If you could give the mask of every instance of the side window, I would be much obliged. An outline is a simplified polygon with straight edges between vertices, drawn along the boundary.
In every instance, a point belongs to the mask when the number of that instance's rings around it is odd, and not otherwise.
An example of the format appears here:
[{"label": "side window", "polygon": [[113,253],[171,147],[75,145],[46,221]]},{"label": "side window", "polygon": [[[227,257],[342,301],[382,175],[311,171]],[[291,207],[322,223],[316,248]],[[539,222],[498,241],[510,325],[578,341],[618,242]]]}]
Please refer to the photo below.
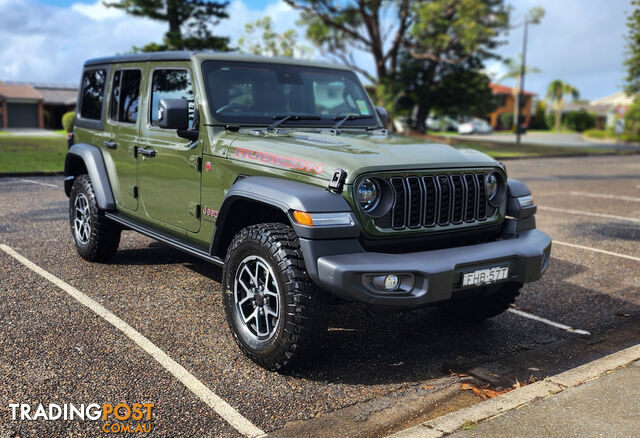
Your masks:
[{"label": "side window", "polygon": [[140,96],[141,70],[117,70],[114,74],[110,106],[110,119],[116,121],[128,123],[136,123],[138,115],[138,105]]},{"label": "side window", "polygon": [[101,120],[104,90],[106,79],[106,72],[103,68],[98,70],[88,70],[84,72],[82,79],[81,109],[80,114],[81,118],[95,120]]},{"label": "side window", "polygon": [[152,86],[150,119],[152,125],[157,125],[159,101],[162,99],[186,99],[189,103],[189,117],[192,121],[194,109],[194,95],[190,76],[188,71],[183,69],[159,69],[154,71],[152,81]]}]

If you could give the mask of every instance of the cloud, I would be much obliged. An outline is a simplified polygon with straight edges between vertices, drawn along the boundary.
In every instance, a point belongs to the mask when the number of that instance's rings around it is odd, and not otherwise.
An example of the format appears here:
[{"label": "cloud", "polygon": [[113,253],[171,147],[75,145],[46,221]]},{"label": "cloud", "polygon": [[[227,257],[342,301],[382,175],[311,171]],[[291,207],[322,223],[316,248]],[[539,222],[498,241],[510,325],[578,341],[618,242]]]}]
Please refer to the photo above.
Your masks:
[{"label": "cloud", "polygon": [[[541,73],[528,75],[525,84],[527,89],[544,96],[548,84],[555,79],[562,79],[577,87],[584,98],[593,99],[619,91],[625,73],[622,65],[625,42],[623,37],[627,30],[625,23],[625,11],[631,10],[628,0],[592,0],[588,2],[581,0],[511,0],[514,9],[514,22],[518,21],[531,6],[540,5],[545,8],[546,14],[541,24],[529,28],[527,64],[540,68]],[[504,57],[516,58],[522,49],[522,27],[511,31],[507,38],[508,43],[498,49]],[[492,64],[494,70],[501,67]]]},{"label": "cloud", "polygon": [[161,39],[165,31],[163,24],[148,19],[126,16],[120,11],[104,10],[100,2],[90,5],[75,4],[68,8],[64,8],[40,5],[30,0],[0,0],[0,57],[3,61],[0,65],[0,79],[11,80],[38,81],[69,83],[78,83],[83,62],[87,59],[129,51],[133,44],[140,45]]},{"label": "cloud", "polygon": [[[105,7],[100,0],[87,4],[78,2],[68,7],[44,6],[33,0],[0,0],[0,69],[0,80],[51,81],[56,82],[77,83],[85,59],[129,51],[133,45],[140,46],[150,42],[159,42],[166,31],[166,23],[128,15],[124,11]],[[514,21],[523,15],[531,6],[542,5],[547,13],[541,24],[530,28],[527,62],[541,69],[541,73],[526,76],[526,88],[544,96],[548,82],[559,77],[578,87],[583,97],[592,99],[618,91],[624,76],[622,64],[626,29],[624,11],[631,9],[627,0],[508,0],[514,7]],[[262,8],[251,8],[242,0],[232,0],[227,10],[231,18],[221,21],[215,28],[215,34],[231,36],[232,45],[243,34],[245,24],[266,16],[271,17],[276,31],[281,32],[295,27],[302,43],[311,46],[304,36],[304,29],[296,25],[300,14],[282,1],[274,0]],[[521,50],[522,31],[519,27],[505,36],[506,44],[497,49],[503,57],[516,57]],[[355,54],[358,64],[370,70],[375,69],[370,54],[359,52]],[[501,69],[499,63],[488,63],[488,69],[498,73]]]},{"label": "cloud", "polygon": [[[150,42],[160,42],[167,28],[165,23],[144,18],[131,16],[118,9],[105,7],[100,0],[90,4],[76,3],[68,7],[58,7],[39,4],[33,0],[0,0],[0,60],[0,80],[35,81],[78,83],[84,60],[130,51],[132,46],[141,46]],[[272,18],[276,31],[280,32],[295,27],[299,14],[284,3],[276,0],[262,9],[251,9],[242,0],[233,0],[227,8],[231,19],[223,20],[213,30],[218,35],[230,35],[233,44],[243,34],[245,23],[254,21],[266,15]],[[297,29],[300,36],[304,34],[303,29]]]}]

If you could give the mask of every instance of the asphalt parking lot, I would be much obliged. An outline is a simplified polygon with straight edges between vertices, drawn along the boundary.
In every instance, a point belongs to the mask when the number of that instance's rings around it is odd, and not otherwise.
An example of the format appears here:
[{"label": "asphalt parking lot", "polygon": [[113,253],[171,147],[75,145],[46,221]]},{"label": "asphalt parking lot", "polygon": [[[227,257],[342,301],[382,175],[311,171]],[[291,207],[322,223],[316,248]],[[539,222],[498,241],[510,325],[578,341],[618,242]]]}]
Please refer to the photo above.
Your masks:
[{"label": "asphalt parking lot", "polygon": [[[90,264],[75,254],[68,228],[67,199],[62,188],[62,177],[0,178],[0,242],[105,307],[181,366],[256,429],[278,436],[382,436],[433,417],[483,400],[471,392],[460,390],[460,374],[468,374],[493,387],[541,377],[638,342],[640,322],[640,156],[606,157],[506,161],[509,175],[527,182],[539,207],[537,225],[554,239],[551,264],[543,280],[525,287],[513,310],[477,326],[464,325],[431,308],[389,316],[373,316],[361,305],[341,304],[333,306],[328,337],[318,361],[288,375],[268,372],[249,361],[237,349],[226,326],[217,268],[132,232],[124,232],[117,256],[108,264]],[[52,282],[0,250],[0,436],[97,436],[102,423],[75,421],[13,421],[7,408],[10,403],[154,403],[153,436],[242,436],[240,431],[144,350],[129,337]]]}]

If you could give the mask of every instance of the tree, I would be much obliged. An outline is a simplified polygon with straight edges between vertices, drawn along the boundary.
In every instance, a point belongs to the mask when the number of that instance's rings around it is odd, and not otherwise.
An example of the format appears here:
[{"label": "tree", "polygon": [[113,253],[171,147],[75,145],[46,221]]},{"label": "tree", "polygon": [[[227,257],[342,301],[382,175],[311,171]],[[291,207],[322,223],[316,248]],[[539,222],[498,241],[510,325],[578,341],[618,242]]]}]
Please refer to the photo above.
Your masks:
[{"label": "tree", "polygon": [[[489,86],[490,78],[479,70],[480,63],[475,57],[471,57],[463,62],[457,63],[443,63],[431,69],[431,62],[415,58],[409,53],[402,51],[400,55],[400,62],[398,72],[394,75],[388,90],[396,97],[392,104],[393,111],[397,114],[409,114],[414,121],[421,116],[423,122],[429,113],[456,118],[463,116],[474,116],[483,117],[497,107],[495,98]],[[424,116],[416,114],[419,107],[428,108]]]},{"label": "tree", "polygon": [[[421,1],[399,0],[355,0],[338,4],[331,0],[284,0],[291,6],[302,11],[301,20],[307,27],[307,37],[327,55],[357,71],[376,87],[378,100],[393,114],[395,104],[403,97],[402,91],[395,87],[401,62],[406,61],[409,57],[421,62],[421,86],[432,88],[442,66],[459,64],[464,65],[470,58],[474,58],[473,65],[489,57],[498,57],[491,51],[499,45],[497,39],[500,33],[508,27],[509,9],[502,0],[425,0]],[[412,119],[413,129],[424,130],[426,117],[430,109],[430,102],[416,101]],[[356,51],[365,52],[374,59],[374,71],[369,71],[353,56]]]},{"label": "tree", "polygon": [[565,104],[565,100],[567,96],[571,96],[573,99],[577,99],[579,95],[577,88],[559,79],[558,79],[551,82],[548,87],[546,95],[546,98],[551,104],[555,114],[555,130],[560,132],[562,119],[562,110]]},{"label": "tree", "polygon": [[631,5],[634,9],[632,14],[627,17],[628,36],[626,36],[627,46],[624,63],[627,71],[625,90],[629,95],[640,92],[640,0],[632,0]]},{"label": "tree", "polygon": [[[496,81],[499,82],[509,79],[516,79],[516,85],[511,89],[513,98],[514,105],[517,105],[518,97],[520,94],[520,79],[523,67],[521,63],[521,54],[518,61],[513,58],[507,58],[503,60],[503,64],[506,68],[506,72],[500,76]],[[524,66],[524,73],[528,74],[533,73],[538,73],[541,71],[536,67]],[[512,117],[512,127],[515,129],[518,122],[515,117]]]},{"label": "tree", "polygon": [[211,27],[217,25],[221,19],[229,18],[226,12],[227,2],[222,2],[206,0],[117,0],[112,2],[104,1],[105,6],[122,9],[131,15],[149,18],[167,23],[170,29],[164,36],[162,43],[151,43],[141,47],[133,47],[134,52],[140,51],[144,52],[168,50],[197,50],[208,49],[224,51],[228,50],[229,38],[212,35]]},{"label": "tree", "polygon": [[240,51],[257,55],[272,56],[280,56],[291,57],[295,56],[300,58],[309,57],[313,52],[311,48],[298,43],[298,34],[293,28],[279,34],[274,30],[271,18],[267,16],[254,22],[245,24],[245,34],[238,40],[238,44]]}]

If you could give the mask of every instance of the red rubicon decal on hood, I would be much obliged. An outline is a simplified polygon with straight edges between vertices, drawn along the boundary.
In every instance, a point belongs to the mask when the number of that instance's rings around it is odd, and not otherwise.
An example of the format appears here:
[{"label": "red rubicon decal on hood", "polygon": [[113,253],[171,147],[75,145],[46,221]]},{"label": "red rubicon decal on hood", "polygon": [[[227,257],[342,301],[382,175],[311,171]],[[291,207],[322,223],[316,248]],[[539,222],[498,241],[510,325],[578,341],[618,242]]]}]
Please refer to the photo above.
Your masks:
[{"label": "red rubicon decal on hood", "polygon": [[324,164],[317,164],[304,159],[278,155],[265,152],[257,151],[240,147],[236,147],[235,152],[236,157],[248,159],[277,165],[282,167],[300,170],[321,175],[324,169]]}]

